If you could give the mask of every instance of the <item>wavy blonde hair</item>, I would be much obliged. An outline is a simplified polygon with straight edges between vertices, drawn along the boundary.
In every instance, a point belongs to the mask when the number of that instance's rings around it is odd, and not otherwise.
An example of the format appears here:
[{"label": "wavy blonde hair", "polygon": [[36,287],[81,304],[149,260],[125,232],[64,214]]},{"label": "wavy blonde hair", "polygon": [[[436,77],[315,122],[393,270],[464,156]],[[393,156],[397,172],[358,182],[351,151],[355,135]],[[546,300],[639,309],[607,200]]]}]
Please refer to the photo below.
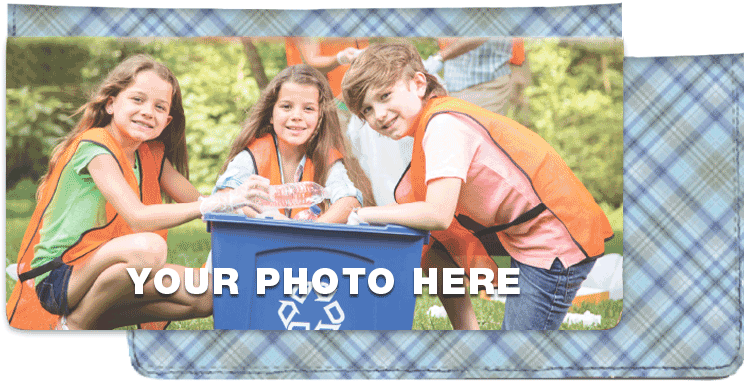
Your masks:
[{"label": "wavy blonde hair", "polygon": [[187,178],[189,177],[188,160],[185,133],[185,117],[179,83],[170,69],[147,55],[139,54],[128,58],[112,70],[97,88],[87,103],[80,107],[74,115],[82,115],[74,129],[65,136],[52,152],[47,172],[42,178],[37,191],[37,200],[41,198],[41,192],[46,186],[51,174],[61,155],[72,143],[75,138],[88,129],[105,127],[111,122],[112,116],[106,112],[106,106],[110,97],[115,97],[134,82],[136,76],[140,73],[146,71],[152,71],[172,86],[172,95],[171,106],[169,114],[172,118],[171,122],[155,140],[163,143],[165,147],[164,155],[173,165],[178,172]]},{"label": "wavy blonde hair", "polygon": [[427,81],[426,95],[425,100],[436,96],[444,96],[448,94],[446,90],[438,81],[436,77],[428,73],[423,64],[421,56],[413,45],[404,43],[388,43],[370,46],[356,58],[344,76],[342,82],[342,96],[348,108],[361,119],[365,119],[362,113],[362,106],[365,95],[370,89],[379,89],[393,86],[397,81],[411,79],[418,72],[424,73]]},{"label": "wavy blonde hair", "polygon": [[273,109],[278,97],[281,87],[288,82],[308,86],[314,86],[318,89],[319,119],[315,132],[306,145],[305,152],[316,170],[315,182],[324,186],[331,165],[328,161],[328,154],[331,149],[337,149],[343,156],[343,162],[350,178],[355,185],[363,194],[365,206],[375,205],[371,184],[358,162],[351,154],[348,141],[345,137],[340,126],[333,94],[327,79],[317,70],[307,64],[299,64],[286,68],[273,78],[269,84],[262,92],[257,102],[252,108],[246,120],[242,125],[242,130],[234,141],[220,173],[225,172],[229,163],[254,140],[274,131],[271,122]]}]

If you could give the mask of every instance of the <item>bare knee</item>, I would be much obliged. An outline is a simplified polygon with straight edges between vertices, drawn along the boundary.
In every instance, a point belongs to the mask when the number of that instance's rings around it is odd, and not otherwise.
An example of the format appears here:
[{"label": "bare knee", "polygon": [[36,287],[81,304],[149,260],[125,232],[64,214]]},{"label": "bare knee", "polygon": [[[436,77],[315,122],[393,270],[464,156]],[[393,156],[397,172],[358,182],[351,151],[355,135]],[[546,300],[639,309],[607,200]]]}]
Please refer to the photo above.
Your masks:
[{"label": "bare knee", "polygon": [[[192,311],[196,317],[207,317],[213,314],[213,299],[212,290],[209,282],[209,287],[205,293],[199,295],[195,295],[189,294],[193,300],[191,304]],[[199,281],[199,269],[195,268],[194,271],[194,281]],[[212,275],[208,273],[208,281],[212,283]]]},{"label": "bare knee", "polygon": [[213,304],[211,295],[202,295],[195,303],[193,306],[193,312],[195,315],[195,317],[202,318],[210,316],[213,314]]},{"label": "bare knee", "polygon": [[129,267],[140,268],[151,268],[155,270],[159,270],[165,265],[168,253],[166,241],[160,236],[151,232],[132,235],[130,239],[130,247],[127,253],[127,263]]},{"label": "bare knee", "polygon": [[118,263],[109,267],[98,276],[91,290],[98,292],[119,292],[122,287],[132,285],[131,280],[126,270],[127,266],[122,263]]}]

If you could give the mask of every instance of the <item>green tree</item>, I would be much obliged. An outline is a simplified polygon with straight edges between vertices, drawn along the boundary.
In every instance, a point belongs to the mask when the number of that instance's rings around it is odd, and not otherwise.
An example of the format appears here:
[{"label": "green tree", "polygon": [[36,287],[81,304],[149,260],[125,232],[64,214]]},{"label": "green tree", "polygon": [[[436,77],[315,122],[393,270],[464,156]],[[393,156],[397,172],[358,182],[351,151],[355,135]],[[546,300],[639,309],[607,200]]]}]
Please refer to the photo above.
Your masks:
[{"label": "green tree", "polygon": [[618,42],[604,41],[593,43],[560,41],[556,39],[530,40],[526,45],[527,55],[532,70],[532,83],[526,90],[530,105],[529,120],[524,123],[543,137],[557,150],[598,202],[605,202],[614,207],[621,206],[623,195],[623,153],[622,44]]}]

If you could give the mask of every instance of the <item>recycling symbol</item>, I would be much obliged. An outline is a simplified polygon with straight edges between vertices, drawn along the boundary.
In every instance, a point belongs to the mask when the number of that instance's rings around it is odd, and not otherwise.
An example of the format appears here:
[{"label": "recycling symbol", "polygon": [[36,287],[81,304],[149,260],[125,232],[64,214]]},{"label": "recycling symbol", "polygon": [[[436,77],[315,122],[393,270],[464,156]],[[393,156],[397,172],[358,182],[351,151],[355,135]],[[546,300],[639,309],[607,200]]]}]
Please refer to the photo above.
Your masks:
[{"label": "recycling symbol", "polygon": [[[336,291],[326,295],[322,295],[312,289],[312,284],[309,280],[304,294],[300,294],[299,286],[295,288],[289,300],[279,300],[281,304],[278,310],[278,314],[286,330],[310,330],[311,322],[307,321],[294,321],[296,316],[303,317],[300,308],[304,309],[306,312],[313,311],[323,305],[323,312],[315,325],[314,330],[338,330],[345,319],[345,314],[338,301],[333,301]],[[308,305],[303,305],[308,298],[310,291],[314,291],[316,296],[314,302],[319,304],[314,306]],[[321,286],[325,288],[329,285],[325,282],[320,282]],[[308,319],[311,316],[303,316]],[[325,318],[322,317],[324,312]]]}]

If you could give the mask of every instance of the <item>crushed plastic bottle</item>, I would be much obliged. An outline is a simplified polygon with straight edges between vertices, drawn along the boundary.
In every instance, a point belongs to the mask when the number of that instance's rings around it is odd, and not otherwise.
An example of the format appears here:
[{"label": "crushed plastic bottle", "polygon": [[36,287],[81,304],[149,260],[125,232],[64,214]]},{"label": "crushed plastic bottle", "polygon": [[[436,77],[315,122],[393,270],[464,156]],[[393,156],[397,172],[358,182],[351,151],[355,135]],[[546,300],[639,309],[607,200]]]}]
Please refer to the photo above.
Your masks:
[{"label": "crushed plastic bottle", "polygon": [[271,202],[263,200],[259,201],[263,206],[278,208],[306,208],[320,203],[331,197],[325,188],[314,182],[298,182],[296,183],[288,183],[280,185],[271,185],[269,188],[269,194],[272,200]]},{"label": "crushed plastic bottle", "polygon": [[318,218],[322,211],[317,205],[313,205],[308,209],[300,212],[294,216],[293,220],[308,221],[314,221]]},{"label": "crushed plastic bottle", "polygon": [[426,312],[429,316],[439,318],[446,318],[447,316],[447,312],[444,307],[435,305],[433,305]]},{"label": "crushed plastic bottle", "polygon": [[595,315],[587,310],[584,314],[568,313],[565,316],[563,322],[567,324],[580,323],[584,326],[595,326],[601,324],[601,315]]}]

